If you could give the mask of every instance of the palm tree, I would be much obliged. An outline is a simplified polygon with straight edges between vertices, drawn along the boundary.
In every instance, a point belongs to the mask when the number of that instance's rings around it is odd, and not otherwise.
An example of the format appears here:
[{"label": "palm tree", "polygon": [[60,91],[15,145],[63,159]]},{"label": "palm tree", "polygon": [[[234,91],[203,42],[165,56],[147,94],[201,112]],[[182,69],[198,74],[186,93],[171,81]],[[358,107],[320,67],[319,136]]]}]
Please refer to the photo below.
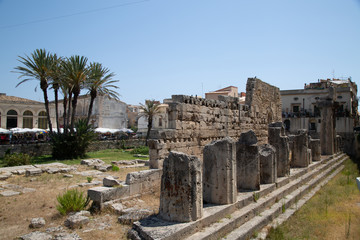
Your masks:
[{"label": "palm tree", "polygon": [[[64,61],[62,65],[65,79],[69,82],[69,93],[68,98],[69,103],[68,118],[70,115],[70,109],[71,111],[70,132],[74,131],[75,116],[78,96],[80,95],[80,92],[87,78],[88,74],[87,61],[87,57],[75,55],[68,58]],[[71,103],[71,110],[70,107],[70,101]]]},{"label": "palm tree", "polygon": [[51,82],[51,86],[54,91],[55,103],[55,113],[57,129],[57,132],[60,132],[59,116],[58,107],[58,95],[59,89],[61,89],[63,77],[62,74],[63,74],[62,71],[61,64],[62,58],[57,56],[58,55],[54,54],[52,56],[53,65],[52,63],[52,68],[50,72]]},{"label": "palm tree", "polygon": [[159,112],[159,103],[158,103],[154,100],[146,100],[145,103],[145,105],[140,103],[140,108],[143,112],[142,111],[141,116],[145,116],[148,120],[148,128],[146,138],[146,144],[147,144],[152,126],[153,118],[155,114]]},{"label": "palm tree", "polygon": [[52,55],[44,49],[37,49],[29,56],[25,55],[24,57],[19,56],[18,61],[25,66],[19,66],[15,67],[16,73],[20,73],[19,79],[24,78],[21,82],[16,85],[16,87],[27,81],[32,80],[40,80],[40,87],[43,92],[43,95],[45,104],[45,108],[49,125],[50,133],[52,133],[52,126],[49,111],[49,104],[47,92],[48,87],[49,73],[53,63],[52,59]]},{"label": "palm tree", "polygon": [[118,80],[111,80],[115,75],[114,73],[110,73],[110,69],[104,67],[99,63],[90,63],[89,69],[88,78],[85,84],[85,88],[87,88],[91,98],[89,106],[87,120],[87,124],[89,124],[90,119],[93,107],[94,101],[98,94],[104,95],[104,94],[109,96],[118,100],[119,94],[115,91],[109,88],[118,88],[114,83],[118,82]]}]

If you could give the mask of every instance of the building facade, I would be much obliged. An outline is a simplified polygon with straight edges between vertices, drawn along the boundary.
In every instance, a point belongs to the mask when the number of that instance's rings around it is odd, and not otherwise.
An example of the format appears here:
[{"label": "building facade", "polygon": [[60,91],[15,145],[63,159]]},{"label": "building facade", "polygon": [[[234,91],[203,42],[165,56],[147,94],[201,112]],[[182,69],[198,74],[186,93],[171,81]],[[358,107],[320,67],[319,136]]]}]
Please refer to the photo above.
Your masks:
[{"label": "building facade", "polygon": [[[128,119],[127,114],[127,104],[121,101],[111,98],[106,95],[100,95],[95,98],[89,123],[96,128],[107,128],[116,129],[127,128]],[[83,95],[78,98],[75,118],[86,118],[88,114],[88,111],[90,103],[90,95]],[[60,118],[59,123],[61,128],[63,125],[63,114],[62,99],[59,102],[59,114]],[[55,109],[54,102],[52,102],[51,107],[51,116],[55,116]],[[52,124],[56,126],[56,122]]]},{"label": "building facade", "polygon": [[318,105],[321,99],[326,99],[329,95],[330,91],[334,91],[335,96],[334,107],[334,111],[336,130],[337,134],[342,134],[353,133],[354,127],[358,125],[358,112],[357,85],[349,79],[333,79],[319,80],[315,83],[305,84],[304,89],[292,90],[280,90],[282,102],[282,112],[283,122],[287,131],[293,133],[300,129],[305,129],[309,130],[309,133],[316,136],[320,132],[321,122],[320,110]]},{"label": "building facade", "polygon": [[6,129],[17,128],[35,128],[48,129],[48,123],[44,103],[23,98],[12,96],[8,96],[4,93],[0,93],[0,127]]}]

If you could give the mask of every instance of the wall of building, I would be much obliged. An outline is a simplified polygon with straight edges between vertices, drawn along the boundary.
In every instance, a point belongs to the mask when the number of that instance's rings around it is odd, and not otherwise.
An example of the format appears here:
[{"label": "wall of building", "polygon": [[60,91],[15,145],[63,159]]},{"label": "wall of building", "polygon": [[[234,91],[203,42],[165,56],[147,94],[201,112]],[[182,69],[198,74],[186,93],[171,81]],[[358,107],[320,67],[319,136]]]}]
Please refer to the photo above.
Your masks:
[{"label": "wall of building", "polygon": [[226,137],[237,139],[241,133],[252,129],[255,133],[260,143],[267,143],[268,131],[268,123],[281,121],[281,108],[280,93],[279,89],[255,78],[249,78],[247,82],[246,104],[239,104],[239,98],[220,96],[219,100],[205,99],[181,95],[173,95],[171,104],[169,102],[168,116],[169,124],[168,129],[158,130],[152,131],[149,142],[150,154],[150,164],[152,168],[162,168],[162,163],[164,159],[170,151],[179,151],[188,154],[195,155],[202,158],[202,151],[205,145],[212,141]]}]

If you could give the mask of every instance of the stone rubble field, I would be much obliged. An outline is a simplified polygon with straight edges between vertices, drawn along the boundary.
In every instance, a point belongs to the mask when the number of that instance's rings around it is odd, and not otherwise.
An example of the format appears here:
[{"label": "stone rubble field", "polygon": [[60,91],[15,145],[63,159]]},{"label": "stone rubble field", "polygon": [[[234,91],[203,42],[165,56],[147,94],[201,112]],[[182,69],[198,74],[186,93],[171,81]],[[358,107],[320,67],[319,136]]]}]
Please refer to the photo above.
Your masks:
[{"label": "stone rubble field", "polygon": [[112,165],[105,164],[101,159],[88,159],[82,161],[80,165],[68,165],[61,163],[56,163],[0,168],[0,239],[37,239],[121,239],[126,239],[127,232],[131,227],[132,222],[156,213],[159,207],[159,193],[144,195],[127,199],[110,204],[100,212],[83,211],[63,216],[56,209],[57,202],[56,197],[67,190],[76,188],[87,194],[88,189],[95,186],[102,186],[112,181],[119,182],[125,181],[127,173],[149,169],[145,160],[118,161],[111,163],[120,167],[120,171],[111,171]]}]

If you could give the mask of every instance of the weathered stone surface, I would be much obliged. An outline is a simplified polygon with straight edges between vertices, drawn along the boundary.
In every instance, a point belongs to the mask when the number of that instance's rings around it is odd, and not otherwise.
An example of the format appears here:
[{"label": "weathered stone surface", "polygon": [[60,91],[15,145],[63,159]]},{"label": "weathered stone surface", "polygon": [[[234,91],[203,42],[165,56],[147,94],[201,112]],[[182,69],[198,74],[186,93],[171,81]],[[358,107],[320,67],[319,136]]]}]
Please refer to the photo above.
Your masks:
[{"label": "weathered stone surface", "polygon": [[310,138],[309,143],[309,148],[311,149],[312,157],[312,161],[320,161],[321,159],[321,148],[320,139],[314,139]]},{"label": "weathered stone surface", "polygon": [[71,174],[64,174],[63,177],[68,178],[73,178],[73,175]]},{"label": "weathered stone surface", "polygon": [[204,149],[203,160],[203,199],[205,202],[217,204],[227,204],[234,203],[237,199],[236,176],[236,146],[234,141],[230,138],[224,138],[226,139],[215,141],[210,144],[206,145]]},{"label": "weathered stone surface", "polygon": [[94,168],[102,172],[106,172],[111,170],[112,169],[112,165],[106,164],[102,165],[94,165]]},{"label": "weathered stone surface", "polygon": [[138,221],[147,217],[153,214],[153,211],[146,209],[130,209],[127,211],[122,212],[124,213],[123,215],[118,217],[118,222],[124,224],[131,224],[136,221]]},{"label": "weathered stone surface", "polygon": [[277,165],[277,177],[282,177],[286,176],[290,174],[290,162],[289,155],[290,151],[289,144],[289,138],[284,134],[285,130],[282,123],[278,122],[276,123],[269,124],[268,133],[268,140],[269,144],[273,146],[276,150],[275,157]]},{"label": "weathered stone surface", "polygon": [[106,163],[100,159],[85,159],[81,161],[80,164],[83,165],[91,166],[98,165],[102,165]]},{"label": "weathered stone surface", "polygon": [[85,213],[88,211],[83,211],[76,213],[68,217],[65,221],[65,226],[71,229],[79,228],[89,223],[89,218],[87,217],[91,214],[89,213]]},{"label": "weathered stone surface", "polygon": [[52,239],[52,235],[50,234],[37,231],[36,232],[32,232],[28,234],[24,235],[19,238],[22,240],[50,240]]},{"label": "weathered stone surface", "polygon": [[2,181],[7,179],[12,176],[12,173],[10,172],[3,172],[5,173],[1,173],[0,176],[0,180]]},{"label": "weathered stone surface", "polygon": [[61,169],[52,167],[50,168],[46,168],[45,171],[46,172],[49,174],[54,174],[60,172],[60,170]]},{"label": "weathered stone surface", "polygon": [[31,221],[29,227],[32,228],[40,228],[46,225],[44,224],[46,223],[44,219],[45,218],[35,218],[31,219]]},{"label": "weathered stone surface", "polygon": [[259,148],[260,166],[260,180],[261,184],[266,184],[275,183],[277,179],[277,173],[276,154],[276,150],[273,146],[266,144],[265,145],[261,145]]},{"label": "weathered stone surface", "polygon": [[336,94],[335,95],[335,90],[332,86],[329,89],[329,94],[326,98],[322,98],[318,101],[317,105],[320,109],[321,113],[321,123],[320,134],[321,150],[321,154],[324,155],[331,155],[335,153],[335,142],[336,132],[334,124],[334,101]]},{"label": "weathered stone surface", "polygon": [[291,163],[291,167],[297,168],[298,167],[306,167],[309,165],[310,161],[308,158],[308,137],[307,130],[303,129],[298,131],[298,134],[293,136],[292,156]]},{"label": "weathered stone surface", "polygon": [[114,203],[116,204],[111,204],[111,208],[115,213],[121,215],[119,214],[123,214],[124,207],[123,204],[119,203]]},{"label": "weathered stone surface", "polygon": [[6,197],[8,197],[18,195],[21,193],[19,192],[10,190],[6,190],[1,192],[0,191],[0,195]]},{"label": "weathered stone surface", "polygon": [[82,240],[77,233],[57,233],[56,235],[55,233],[53,240]]},{"label": "weathered stone surface", "polygon": [[161,191],[159,215],[162,218],[169,221],[184,222],[194,221],[202,217],[203,211],[203,201],[202,196],[203,192],[202,183],[202,166],[200,160],[196,157],[177,152],[170,152],[169,156],[164,160],[163,171],[161,182]]},{"label": "weathered stone surface", "polygon": [[112,176],[107,176],[109,177],[105,177],[103,180],[103,185],[106,187],[111,187],[116,186],[120,184],[120,180],[119,182],[118,180],[113,178]]},{"label": "weathered stone surface", "polygon": [[46,229],[45,231],[48,233],[62,232],[64,229],[62,226],[59,226],[55,227],[51,227]]},{"label": "weathered stone surface", "polygon": [[259,150],[256,139],[257,139],[255,133],[251,130],[241,134],[239,139],[236,145],[236,151],[237,173],[237,188],[240,190],[260,190],[260,169]]},{"label": "weathered stone surface", "polygon": [[38,168],[34,168],[36,169],[27,169],[25,175],[26,177],[40,175],[42,174],[42,169]]},{"label": "weathered stone surface", "polygon": [[114,187],[116,188],[110,187],[95,187],[88,190],[88,195],[91,200],[93,200],[96,205],[101,206],[104,202],[120,198],[129,196],[130,193],[128,185],[121,185],[121,187]]}]

